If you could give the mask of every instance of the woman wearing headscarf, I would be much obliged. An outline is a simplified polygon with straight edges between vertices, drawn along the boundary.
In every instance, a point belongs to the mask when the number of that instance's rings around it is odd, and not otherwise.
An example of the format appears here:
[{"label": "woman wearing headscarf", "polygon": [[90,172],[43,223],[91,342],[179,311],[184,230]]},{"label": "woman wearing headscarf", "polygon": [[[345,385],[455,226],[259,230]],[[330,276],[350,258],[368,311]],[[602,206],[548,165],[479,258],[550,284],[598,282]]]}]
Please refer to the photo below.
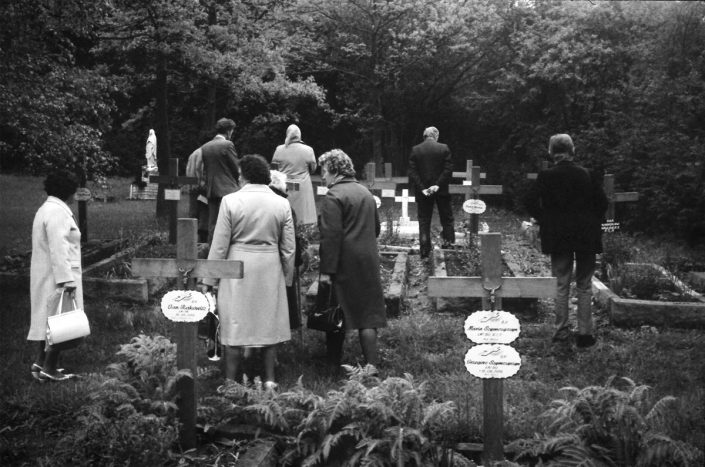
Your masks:
[{"label": "woman wearing headscarf", "polygon": [[48,197],[35,215],[32,228],[32,248],[30,272],[30,287],[31,321],[27,340],[37,342],[38,355],[31,368],[33,377],[41,381],[64,381],[74,376],[57,368],[59,351],[56,347],[46,346],[46,337],[48,316],[56,312],[60,297],[64,294],[64,301],[69,301],[67,295],[74,299],[79,308],[83,307],[80,232],[70,207],[78,185],[77,177],[67,171],[59,170],[47,176],[44,182],[44,187]]},{"label": "woman wearing headscarf", "polygon": [[285,143],[276,147],[271,163],[276,164],[278,170],[286,174],[288,181],[298,183],[298,190],[289,190],[289,201],[296,214],[298,224],[315,224],[317,220],[315,201],[310,174],[313,174],[317,167],[314,151],[311,147],[302,142],[300,128],[293,124],[287,128],[286,133]]},{"label": "woman wearing headscarf", "polygon": [[[223,197],[218,215],[208,259],[227,259],[244,261],[244,277],[240,279],[223,279],[219,281],[218,300],[220,327],[220,340],[225,348],[225,375],[227,380],[236,380],[244,350],[250,347],[263,348],[265,376],[265,387],[269,389],[276,387],[274,369],[276,357],[276,345],[291,339],[286,287],[293,279],[295,242],[294,227],[290,205],[287,200],[274,193],[268,186],[271,180],[268,164],[261,155],[246,155],[240,161],[240,190]],[[217,283],[217,279],[204,279],[203,283],[209,288]]]},{"label": "woman wearing headscarf", "polygon": [[[319,160],[322,178],[328,188],[327,194],[321,200],[319,221],[320,237],[320,283],[333,284],[337,300],[343,309],[346,330],[357,329],[365,363],[372,365],[378,365],[377,338],[377,328],[386,326],[385,305],[380,275],[380,260],[376,238],[380,232],[380,222],[375,201],[370,191],[357,182],[351,159],[341,149],[334,149],[323,154]],[[327,333],[328,358],[334,363],[340,363],[344,333]]]}]

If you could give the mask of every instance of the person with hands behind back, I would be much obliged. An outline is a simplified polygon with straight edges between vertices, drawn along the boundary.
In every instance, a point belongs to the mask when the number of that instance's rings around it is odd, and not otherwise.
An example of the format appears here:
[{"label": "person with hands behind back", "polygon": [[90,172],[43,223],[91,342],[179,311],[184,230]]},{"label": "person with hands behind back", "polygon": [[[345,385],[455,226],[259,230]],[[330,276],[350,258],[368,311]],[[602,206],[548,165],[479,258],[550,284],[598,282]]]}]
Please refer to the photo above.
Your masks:
[{"label": "person with hands behind back", "polygon": [[31,373],[34,378],[41,381],[64,381],[76,376],[65,372],[57,368],[60,349],[46,345],[47,321],[49,316],[56,313],[60,298],[64,293],[64,302],[74,300],[79,308],[83,308],[83,299],[81,257],[81,234],[69,205],[72,201],[78,186],[77,178],[68,171],[60,170],[48,175],[43,184],[48,196],[35,215],[32,230],[32,248],[30,272],[30,287],[31,321],[27,340],[37,342],[38,355],[31,367]]}]

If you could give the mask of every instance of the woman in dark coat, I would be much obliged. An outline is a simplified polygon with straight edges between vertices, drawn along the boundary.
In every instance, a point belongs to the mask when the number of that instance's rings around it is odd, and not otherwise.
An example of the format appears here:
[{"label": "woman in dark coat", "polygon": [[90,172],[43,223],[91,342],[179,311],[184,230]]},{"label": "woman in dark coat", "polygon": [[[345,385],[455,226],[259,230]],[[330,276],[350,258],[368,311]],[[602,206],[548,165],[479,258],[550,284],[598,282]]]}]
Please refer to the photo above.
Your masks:
[{"label": "woman in dark coat", "polygon": [[[321,284],[332,283],[339,303],[344,311],[346,330],[358,329],[363,355],[367,364],[376,365],[378,361],[377,342],[377,328],[386,326],[385,306],[380,276],[380,261],[376,238],[380,231],[380,223],[375,201],[368,189],[357,183],[352,161],[342,150],[334,149],[320,156],[321,175],[329,190],[321,201],[319,213],[320,245],[320,280]],[[329,357],[339,362],[344,338],[344,334],[337,336],[329,334]]]}]

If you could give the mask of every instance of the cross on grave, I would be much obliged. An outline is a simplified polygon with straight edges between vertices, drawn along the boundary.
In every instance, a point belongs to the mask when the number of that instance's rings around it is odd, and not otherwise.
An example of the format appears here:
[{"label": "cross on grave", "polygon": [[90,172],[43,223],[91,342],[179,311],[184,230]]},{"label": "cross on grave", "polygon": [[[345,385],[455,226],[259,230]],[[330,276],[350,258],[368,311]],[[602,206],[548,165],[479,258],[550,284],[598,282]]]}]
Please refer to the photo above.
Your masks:
[{"label": "cross on grave", "polygon": [[[428,297],[481,297],[483,310],[501,310],[502,297],[545,298],[556,297],[556,277],[502,277],[501,233],[480,233],[480,247],[481,277],[450,277],[430,276],[428,283]],[[484,441],[483,460],[487,466],[492,461],[500,461],[504,459],[503,446],[503,378],[483,378],[483,427]]]},{"label": "cross on grave", "polygon": [[405,183],[409,182],[407,177],[393,177],[392,172],[392,163],[384,163],[384,177],[376,177],[376,165],[373,161],[365,165],[365,183],[370,190],[377,189],[383,190],[386,189],[391,189],[395,190],[399,184]]},{"label": "cross on grave", "polygon": [[[464,178],[463,183],[461,184],[469,186],[472,185],[473,160],[466,160],[466,168],[465,172],[452,172],[452,178]],[[486,173],[480,172],[480,179],[486,179]],[[466,193],[466,200],[469,199],[469,195],[470,194]],[[479,167],[475,167],[475,169],[479,170]]]},{"label": "cross on grave", "polygon": [[149,175],[149,182],[169,186],[164,188],[164,198],[169,204],[169,243],[172,244],[176,243],[177,229],[178,203],[181,197],[180,185],[185,185],[196,184],[199,179],[195,177],[179,176],[179,160],[176,158],[170,158],[168,175]]},{"label": "cross on grave", "polygon": [[[549,162],[546,160],[542,160],[540,164],[540,169],[541,171],[546,170],[549,168]],[[538,173],[528,173],[526,176],[527,179],[532,180],[536,180],[538,176]]]},{"label": "cross on grave", "polygon": [[410,221],[409,217],[408,208],[408,204],[415,202],[414,199],[409,197],[409,189],[402,189],[402,196],[395,196],[394,198],[395,202],[402,202],[402,215],[399,220],[399,225],[408,225]]},{"label": "cross on grave", "polygon": [[[195,278],[243,278],[243,261],[197,259],[197,219],[178,219],[178,240],[176,244],[177,253],[175,259],[136,258],[132,259],[132,274],[139,277],[180,277],[183,281],[183,287],[188,290],[195,290]],[[197,396],[195,382],[197,371],[196,365],[197,321],[193,322],[177,321],[176,326],[177,369],[190,370],[190,375],[181,375],[177,380],[179,418],[182,425],[180,435],[181,443],[185,450],[196,447],[196,406]]]},{"label": "cross on grave", "polygon": [[[479,200],[479,195],[495,195],[502,194],[503,190],[503,185],[481,185],[481,174],[479,166],[473,166],[468,168],[470,180],[465,180],[462,185],[449,185],[449,193],[454,194],[466,194],[466,204],[468,204],[468,200]],[[477,234],[479,230],[479,216],[484,210],[484,202],[480,202],[470,203],[473,207],[467,211],[470,212],[470,233]],[[472,161],[467,162],[472,164]]]},{"label": "cross on grave", "polygon": [[619,222],[615,222],[615,203],[622,202],[631,202],[639,200],[639,192],[623,192],[615,193],[615,176],[612,174],[605,174],[603,178],[603,187],[608,200],[608,206],[606,214],[606,222],[602,224],[602,228],[603,232],[614,232],[620,228]]}]

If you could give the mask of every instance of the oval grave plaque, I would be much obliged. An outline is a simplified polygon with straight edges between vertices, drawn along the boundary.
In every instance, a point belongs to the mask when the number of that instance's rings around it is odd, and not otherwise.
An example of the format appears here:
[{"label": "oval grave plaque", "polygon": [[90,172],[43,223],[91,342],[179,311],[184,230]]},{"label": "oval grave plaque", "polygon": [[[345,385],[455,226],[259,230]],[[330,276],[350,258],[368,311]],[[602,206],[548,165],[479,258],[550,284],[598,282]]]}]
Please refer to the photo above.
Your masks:
[{"label": "oval grave plaque", "polygon": [[512,342],[519,336],[520,330],[520,324],[518,319],[510,313],[505,311],[478,311],[473,313],[466,319],[464,327],[467,337],[473,342],[479,344],[508,344]]},{"label": "oval grave plaque", "polygon": [[512,376],[517,373],[521,365],[521,358],[517,351],[510,346],[502,344],[482,344],[474,346],[467,351],[465,358],[465,365],[467,370],[474,376],[485,379],[490,378],[507,378]]},{"label": "oval grave plaque", "polygon": [[466,213],[473,214],[481,214],[485,212],[486,208],[486,204],[482,200],[476,199],[467,199],[463,204],[463,209]]},{"label": "oval grave plaque", "polygon": [[75,201],[89,201],[92,197],[91,191],[87,188],[83,187],[79,187],[76,191],[74,197]]},{"label": "oval grave plaque", "polygon": [[208,313],[214,311],[215,303],[213,300],[209,300],[203,293],[193,290],[175,290],[166,293],[161,301],[161,309],[166,318],[172,321],[181,322],[197,322],[204,318]]}]

